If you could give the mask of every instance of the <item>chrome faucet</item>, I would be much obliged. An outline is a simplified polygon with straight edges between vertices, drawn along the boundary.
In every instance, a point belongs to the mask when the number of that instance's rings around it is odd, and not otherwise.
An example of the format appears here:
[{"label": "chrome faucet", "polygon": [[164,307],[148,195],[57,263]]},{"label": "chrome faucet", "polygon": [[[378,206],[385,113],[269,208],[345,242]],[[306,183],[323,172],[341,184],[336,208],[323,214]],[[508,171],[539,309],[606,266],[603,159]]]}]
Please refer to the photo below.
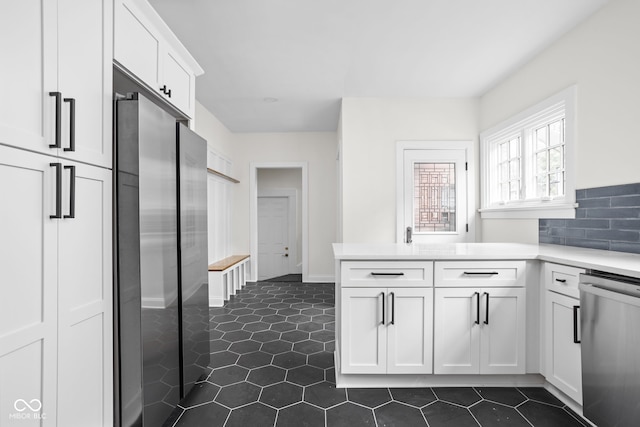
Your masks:
[{"label": "chrome faucet", "polygon": [[409,225],[406,229],[406,243],[408,244],[412,243],[412,227],[410,226]]}]

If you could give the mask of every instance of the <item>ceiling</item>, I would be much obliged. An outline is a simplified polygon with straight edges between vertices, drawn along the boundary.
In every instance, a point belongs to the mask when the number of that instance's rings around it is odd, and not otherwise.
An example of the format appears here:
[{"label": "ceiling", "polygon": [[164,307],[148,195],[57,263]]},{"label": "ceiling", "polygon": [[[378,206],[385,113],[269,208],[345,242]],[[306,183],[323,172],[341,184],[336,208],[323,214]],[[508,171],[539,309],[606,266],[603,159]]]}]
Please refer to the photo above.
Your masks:
[{"label": "ceiling", "polygon": [[150,2],[204,69],[206,73],[197,79],[196,98],[232,132],[281,132],[336,131],[342,97],[476,97],[481,95],[569,30],[605,4],[609,0],[150,0]]}]

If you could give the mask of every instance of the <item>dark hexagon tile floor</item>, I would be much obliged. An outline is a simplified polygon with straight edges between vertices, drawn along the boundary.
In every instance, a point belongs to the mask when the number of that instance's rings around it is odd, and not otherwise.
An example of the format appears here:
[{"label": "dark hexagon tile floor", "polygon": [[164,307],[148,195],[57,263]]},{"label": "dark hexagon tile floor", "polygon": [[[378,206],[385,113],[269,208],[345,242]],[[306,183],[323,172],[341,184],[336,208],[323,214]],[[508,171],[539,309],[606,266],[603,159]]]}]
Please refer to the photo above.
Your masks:
[{"label": "dark hexagon tile floor", "polygon": [[282,281],[250,283],[222,307],[210,308],[211,340],[210,344],[211,370],[206,379],[196,384],[173,412],[165,427],[235,426],[284,427],[290,426],[347,427],[372,426],[447,427],[528,426],[538,427],[569,426],[581,427],[589,425],[543,388],[484,387],[388,389],[336,389],[334,361],[335,333],[334,285],[293,282],[284,277]]}]

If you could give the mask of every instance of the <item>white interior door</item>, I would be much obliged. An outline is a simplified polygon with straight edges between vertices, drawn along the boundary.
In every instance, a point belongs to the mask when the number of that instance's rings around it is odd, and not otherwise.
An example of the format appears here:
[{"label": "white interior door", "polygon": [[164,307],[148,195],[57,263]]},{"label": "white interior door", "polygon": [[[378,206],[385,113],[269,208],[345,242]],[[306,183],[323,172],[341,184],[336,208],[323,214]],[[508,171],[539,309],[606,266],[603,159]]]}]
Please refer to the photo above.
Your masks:
[{"label": "white interior door", "polygon": [[412,241],[418,243],[448,243],[473,241],[472,233],[469,233],[467,166],[467,150],[463,148],[457,149],[403,149],[403,164],[401,214],[399,214],[400,225],[397,240],[406,242],[406,227],[412,227]]},{"label": "white interior door", "polygon": [[284,275],[289,274],[289,250],[290,246],[289,225],[289,197],[258,197],[258,280],[263,280]]}]

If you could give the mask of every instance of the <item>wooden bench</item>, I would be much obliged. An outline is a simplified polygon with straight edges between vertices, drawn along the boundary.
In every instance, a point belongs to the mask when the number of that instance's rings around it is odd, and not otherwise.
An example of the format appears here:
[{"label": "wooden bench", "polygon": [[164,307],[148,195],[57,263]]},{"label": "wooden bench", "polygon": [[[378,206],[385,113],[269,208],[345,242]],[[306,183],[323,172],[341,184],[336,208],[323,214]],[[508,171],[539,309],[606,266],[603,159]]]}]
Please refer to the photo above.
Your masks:
[{"label": "wooden bench", "polygon": [[209,306],[214,307],[221,307],[229,298],[246,285],[248,264],[250,257],[249,255],[235,255],[223,259],[209,265]]}]

